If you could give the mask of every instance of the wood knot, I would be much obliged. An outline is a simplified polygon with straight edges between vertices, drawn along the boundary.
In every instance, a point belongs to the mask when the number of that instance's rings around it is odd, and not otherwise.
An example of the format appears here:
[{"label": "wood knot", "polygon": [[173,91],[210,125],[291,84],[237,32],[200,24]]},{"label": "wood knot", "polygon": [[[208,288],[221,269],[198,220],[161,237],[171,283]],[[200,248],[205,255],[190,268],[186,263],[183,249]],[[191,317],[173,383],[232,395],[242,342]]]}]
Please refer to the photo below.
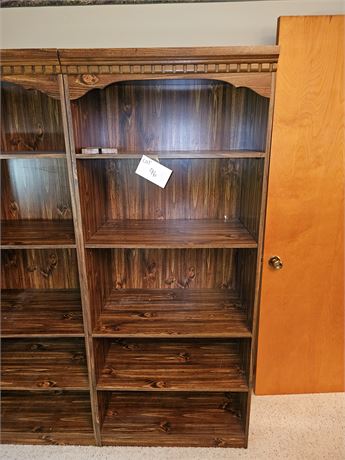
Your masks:
[{"label": "wood knot", "polygon": [[80,82],[86,85],[91,86],[96,84],[99,80],[99,78],[94,74],[82,74],[80,77]]},{"label": "wood knot", "polygon": [[56,445],[64,445],[64,443],[60,442],[59,442],[55,440],[49,435],[44,435],[40,438],[43,440],[49,443],[49,444]]},{"label": "wood knot", "polygon": [[70,216],[71,214],[71,210],[69,206],[65,205],[61,205],[57,207],[57,213],[62,217]]},{"label": "wood knot", "polygon": [[9,205],[9,209],[11,216],[15,216],[17,215],[19,210],[19,206],[17,202],[15,201],[11,201]]},{"label": "wood knot", "polygon": [[161,431],[162,430],[164,432],[169,432],[171,430],[171,426],[170,422],[166,421],[161,421],[159,425]]},{"label": "wood knot", "polygon": [[81,363],[85,361],[85,356],[82,352],[78,352],[76,353],[72,356],[72,360],[79,362],[81,362]]},{"label": "wood knot", "polygon": [[35,344],[32,344],[29,348],[30,351],[41,351],[45,349],[45,346],[43,344],[39,343]]},{"label": "wood knot", "polygon": [[176,279],[173,277],[166,279],[165,282],[166,285],[170,285],[170,286],[175,284],[176,283]]},{"label": "wood knot", "polygon": [[157,316],[156,313],[152,312],[140,312],[138,316],[142,318],[151,318]]},{"label": "wood knot", "polygon": [[187,353],[179,353],[178,357],[180,358],[180,361],[187,362],[191,360],[191,358],[190,354],[186,352]]},{"label": "wood knot", "polygon": [[166,388],[167,386],[166,382],[163,381],[159,381],[149,380],[148,383],[149,384],[151,388]]},{"label": "wood knot", "polygon": [[28,265],[30,266],[27,266],[26,270],[28,273],[32,273],[36,271],[37,270],[37,266],[33,265]]},{"label": "wood knot", "polygon": [[76,314],[70,313],[66,313],[63,315],[63,319],[67,320],[71,320],[74,319],[75,315]]},{"label": "wood knot", "polygon": [[116,417],[118,414],[118,412],[110,409],[108,411],[107,409],[106,415],[111,417],[115,415]]},{"label": "wood knot", "polygon": [[34,433],[39,433],[43,432],[43,427],[41,426],[35,426],[31,431]]},{"label": "wood knot", "polygon": [[44,381],[37,382],[37,386],[41,388],[49,388],[54,387],[58,384],[54,381],[50,380],[42,380]]},{"label": "wood knot", "polygon": [[56,253],[51,253],[49,256],[48,261],[48,265],[45,269],[41,269],[40,272],[40,273],[43,277],[47,278],[52,275],[54,270],[55,270],[58,263],[58,258]]},{"label": "wood knot", "polygon": [[221,438],[215,438],[214,441],[214,446],[217,447],[225,447],[226,445],[226,441]]},{"label": "wood knot", "polygon": [[116,373],[115,369],[111,367],[105,367],[103,373],[107,375],[112,375],[110,376],[116,377],[117,374]]}]

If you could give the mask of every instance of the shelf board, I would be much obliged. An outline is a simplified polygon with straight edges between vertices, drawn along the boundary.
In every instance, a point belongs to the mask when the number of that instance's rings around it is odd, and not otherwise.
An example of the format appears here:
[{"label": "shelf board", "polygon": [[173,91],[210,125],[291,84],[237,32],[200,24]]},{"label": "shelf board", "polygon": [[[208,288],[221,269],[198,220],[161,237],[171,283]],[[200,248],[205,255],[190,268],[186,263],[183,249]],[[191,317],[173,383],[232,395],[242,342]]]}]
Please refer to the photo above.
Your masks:
[{"label": "shelf board", "polygon": [[73,220],[1,220],[1,248],[6,249],[25,248],[29,249],[60,248],[76,248],[75,242]]},{"label": "shelf board", "polygon": [[251,333],[248,327],[246,312],[238,296],[234,291],[223,289],[121,289],[112,291],[105,304],[96,324],[93,335],[95,337],[134,337],[143,338],[147,337],[215,338],[251,337]]},{"label": "shelf board", "polygon": [[52,158],[66,158],[66,153],[62,151],[14,151],[12,152],[1,152],[0,155],[0,159],[31,159]]},{"label": "shelf board", "polygon": [[247,381],[241,359],[241,344],[237,341],[186,340],[157,340],[119,339],[111,343],[96,388],[100,390],[173,391],[248,391]]},{"label": "shelf board", "polygon": [[79,337],[84,336],[82,312],[80,293],[79,289],[7,289],[1,291],[1,337],[17,338],[24,337]]},{"label": "shelf board", "polygon": [[88,378],[86,360],[83,339],[70,339],[2,339],[2,362],[1,385],[1,390],[42,390],[47,389],[80,390],[84,390],[88,389]]},{"label": "shelf board", "polygon": [[224,150],[220,151],[216,150],[204,150],[194,151],[155,151],[147,152],[143,151],[137,152],[120,152],[116,154],[76,154],[76,158],[84,160],[97,159],[103,160],[108,159],[116,159],[120,160],[125,159],[140,159],[144,155],[148,156],[154,159],[203,159],[226,158],[264,158],[266,154],[264,151],[241,150]]},{"label": "shelf board", "polygon": [[107,445],[169,446],[210,447],[245,447],[245,435],[244,424],[238,409],[239,394],[210,393],[206,394],[191,393],[146,393],[144,398],[141,393],[113,393],[106,412],[102,430],[102,444]]},{"label": "shelf board", "polygon": [[95,443],[92,427],[90,400],[88,392],[79,393],[73,392],[66,393],[62,392],[34,392],[17,392],[11,391],[2,393],[1,427],[2,425],[1,442],[6,443],[61,445],[65,444],[88,445]]},{"label": "shelf board", "polygon": [[87,239],[85,246],[88,248],[257,248],[257,243],[253,237],[247,230],[239,220],[226,221],[220,220],[195,219],[191,220],[176,219],[169,220],[125,220],[109,221],[102,225],[92,236]]}]

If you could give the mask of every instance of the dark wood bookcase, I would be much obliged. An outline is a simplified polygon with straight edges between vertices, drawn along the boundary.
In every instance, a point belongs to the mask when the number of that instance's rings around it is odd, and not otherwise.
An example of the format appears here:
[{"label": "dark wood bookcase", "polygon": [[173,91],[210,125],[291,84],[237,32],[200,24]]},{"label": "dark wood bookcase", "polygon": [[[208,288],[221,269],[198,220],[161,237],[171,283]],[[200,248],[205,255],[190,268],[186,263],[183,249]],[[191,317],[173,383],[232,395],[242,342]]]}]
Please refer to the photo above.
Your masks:
[{"label": "dark wood bookcase", "polygon": [[[1,242],[2,442],[7,443],[247,447],[255,357],[262,248],[273,107],[274,79],[278,57],[278,47],[260,47],[70,50],[2,50],[1,147]],[[153,157],[174,172],[163,190],[134,173],[142,154]],[[86,147],[116,148],[118,153],[84,154]]]}]

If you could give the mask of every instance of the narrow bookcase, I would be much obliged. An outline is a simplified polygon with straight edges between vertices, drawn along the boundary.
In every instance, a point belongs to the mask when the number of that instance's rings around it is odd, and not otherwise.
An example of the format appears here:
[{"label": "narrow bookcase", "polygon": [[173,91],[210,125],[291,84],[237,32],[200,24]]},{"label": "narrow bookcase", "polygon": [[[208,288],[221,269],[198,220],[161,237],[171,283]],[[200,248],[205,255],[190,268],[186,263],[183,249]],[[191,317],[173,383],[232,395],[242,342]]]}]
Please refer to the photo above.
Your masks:
[{"label": "narrow bookcase", "polygon": [[[2,50],[1,218],[2,284],[1,338],[2,342],[2,442],[8,443],[247,447],[251,396],[255,358],[262,247],[273,106],[274,78],[278,57],[278,47],[260,47],[70,50]],[[164,190],[134,174],[142,154],[148,155],[174,171]],[[83,153],[89,147],[117,149],[112,153]]]}]

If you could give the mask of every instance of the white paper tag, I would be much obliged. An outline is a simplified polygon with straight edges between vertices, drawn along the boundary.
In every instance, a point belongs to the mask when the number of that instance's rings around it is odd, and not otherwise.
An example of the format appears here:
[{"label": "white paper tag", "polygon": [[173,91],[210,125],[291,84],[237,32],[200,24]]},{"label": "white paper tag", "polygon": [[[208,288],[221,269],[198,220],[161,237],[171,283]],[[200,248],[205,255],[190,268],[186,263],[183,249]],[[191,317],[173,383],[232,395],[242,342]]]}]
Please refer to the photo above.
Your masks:
[{"label": "white paper tag", "polygon": [[162,188],[166,188],[165,187],[172,173],[172,170],[164,166],[158,162],[152,159],[145,155],[143,155],[137,168],[135,173],[152,182]]}]

